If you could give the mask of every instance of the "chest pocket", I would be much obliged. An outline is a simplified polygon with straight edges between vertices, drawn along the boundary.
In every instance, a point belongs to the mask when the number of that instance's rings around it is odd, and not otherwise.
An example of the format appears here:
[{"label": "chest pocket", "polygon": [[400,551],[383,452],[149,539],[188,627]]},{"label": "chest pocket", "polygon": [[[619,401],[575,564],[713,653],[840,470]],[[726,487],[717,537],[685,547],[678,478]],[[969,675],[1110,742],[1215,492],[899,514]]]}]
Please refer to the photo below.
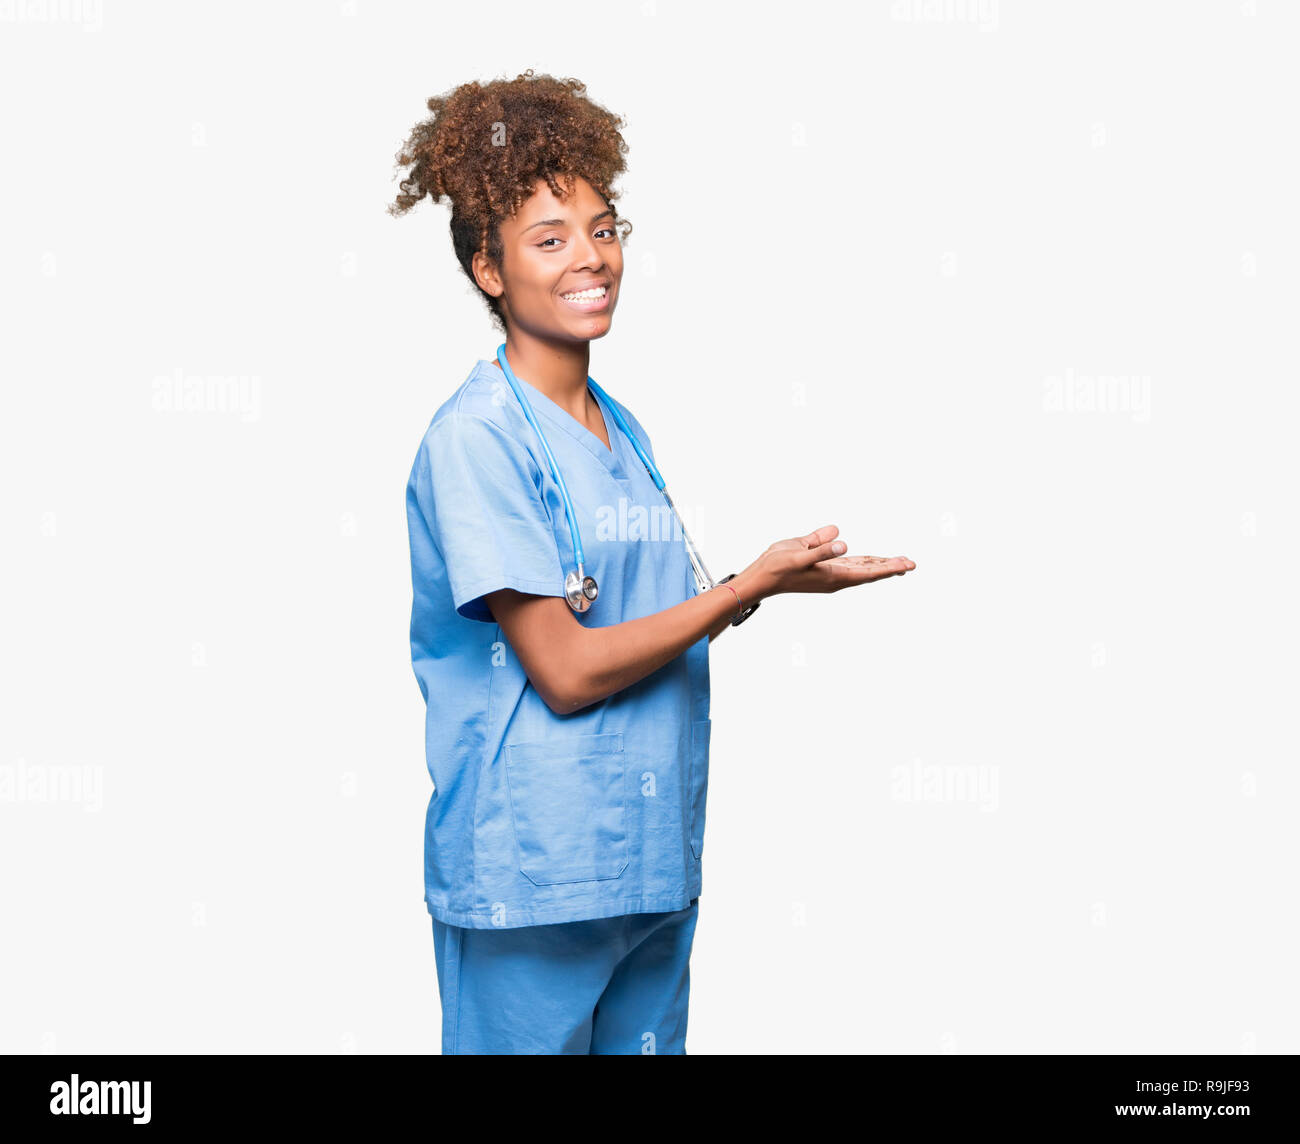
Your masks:
[{"label": "chest pocket", "polygon": [[520,870],[536,886],[619,878],[629,862],[626,826],[626,771],[622,731],[568,739],[506,744],[506,770]]}]

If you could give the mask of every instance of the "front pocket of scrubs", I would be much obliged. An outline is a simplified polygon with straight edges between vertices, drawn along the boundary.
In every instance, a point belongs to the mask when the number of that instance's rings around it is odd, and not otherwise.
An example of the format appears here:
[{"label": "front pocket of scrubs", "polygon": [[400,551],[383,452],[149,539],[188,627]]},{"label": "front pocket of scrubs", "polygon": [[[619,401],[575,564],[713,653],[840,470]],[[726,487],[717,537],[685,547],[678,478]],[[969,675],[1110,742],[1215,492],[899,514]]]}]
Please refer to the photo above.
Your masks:
[{"label": "front pocket of scrubs", "polygon": [[711,718],[692,722],[689,782],[690,810],[691,814],[690,839],[691,850],[697,860],[702,858],[703,836],[705,825]]},{"label": "front pocket of scrubs", "polygon": [[506,752],[507,778],[521,873],[537,886],[618,878],[629,863],[625,816],[625,759],[621,732],[580,736],[571,740],[508,744]]}]

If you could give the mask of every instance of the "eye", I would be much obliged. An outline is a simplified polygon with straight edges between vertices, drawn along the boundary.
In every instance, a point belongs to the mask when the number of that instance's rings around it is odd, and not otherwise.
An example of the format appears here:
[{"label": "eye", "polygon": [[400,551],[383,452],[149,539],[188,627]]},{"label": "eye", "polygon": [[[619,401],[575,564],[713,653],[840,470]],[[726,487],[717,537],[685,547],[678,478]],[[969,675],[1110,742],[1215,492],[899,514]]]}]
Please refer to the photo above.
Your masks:
[{"label": "eye", "polygon": [[536,245],[539,247],[545,247],[547,243],[554,241],[557,242],[563,241],[555,236],[551,236]]},{"label": "eye", "polygon": [[603,234],[608,234],[612,236],[614,235],[614,228],[608,227],[601,230],[597,232],[598,235]]}]

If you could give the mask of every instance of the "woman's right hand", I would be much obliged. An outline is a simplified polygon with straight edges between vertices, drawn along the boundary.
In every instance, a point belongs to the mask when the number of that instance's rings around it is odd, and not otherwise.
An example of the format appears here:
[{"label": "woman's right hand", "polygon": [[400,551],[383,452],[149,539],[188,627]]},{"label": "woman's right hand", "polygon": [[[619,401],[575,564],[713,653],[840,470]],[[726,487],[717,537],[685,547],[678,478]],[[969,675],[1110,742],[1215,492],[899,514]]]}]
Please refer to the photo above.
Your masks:
[{"label": "woman's right hand", "polygon": [[833,525],[827,525],[805,536],[781,540],[771,545],[750,565],[731,582],[736,584],[745,583],[749,589],[748,601],[786,593],[830,593],[852,586],[906,573],[917,566],[906,557],[847,556],[845,544],[837,540],[839,529]]}]

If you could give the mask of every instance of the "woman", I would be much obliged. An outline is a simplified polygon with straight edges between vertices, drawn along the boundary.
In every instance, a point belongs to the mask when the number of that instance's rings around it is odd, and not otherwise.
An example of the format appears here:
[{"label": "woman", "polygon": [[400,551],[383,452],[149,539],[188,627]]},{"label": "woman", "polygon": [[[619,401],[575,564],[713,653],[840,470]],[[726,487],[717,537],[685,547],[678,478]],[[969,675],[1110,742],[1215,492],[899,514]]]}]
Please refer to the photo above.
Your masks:
[{"label": "woman", "polygon": [[506,337],[494,361],[483,358],[433,416],[412,468],[407,494],[414,596],[411,631],[413,666],[427,705],[427,763],[435,786],[426,819],[426,902],[432,917],[445,1053],[684,1053],[691,949],[698,907],[709,751],[709,642],[774,594],[834,591],[914,569],[907,558],[845,557],[834,525],[772,545],[740,574],[698,586],[687,543],[654,479],[651,439],[634,415],[588,377],[590,342],[609,332],[619,295],[623,258],[613,181],[624,170],[622,120],[585,98],[584,84],[529,72],[511,81],[466,84],[428,102],[432,116],[415,127],[397,161],[410,170],[390,211],[402,214],[423,198],[451,200],[454,252]]}]

